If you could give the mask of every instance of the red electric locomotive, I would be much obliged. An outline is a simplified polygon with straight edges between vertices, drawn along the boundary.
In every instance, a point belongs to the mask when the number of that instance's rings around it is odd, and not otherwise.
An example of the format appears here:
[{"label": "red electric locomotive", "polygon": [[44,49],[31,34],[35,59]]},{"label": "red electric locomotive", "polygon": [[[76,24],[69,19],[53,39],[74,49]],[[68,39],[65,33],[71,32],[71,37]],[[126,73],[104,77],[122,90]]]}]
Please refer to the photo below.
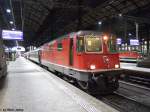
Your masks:
[{"label": "red electric locomotive", "polygon": [[61,37],[48,43],[47,43],[40,47],[40,49],[29,52],[24,55],[31,60],[36,62],[47,67],[52,71],[58,73],[58,76],[59,75],[63,76],[69,80],[71,79],[72,80],[77,81],[80,86],[85,90],[89,90],[91,92],[109,93],[115,91],[119,86],[118,82],[118,78],[121,73],[122,70],[120,68],[119,59],[119,55],[116,51],[116,41],[115,37],[112,36],[114,35],[105,35],[104,33],[89,31],[78,31],[80,32],[71,33]]},{"label": "red electric locomotive", "polygon": [[82,88],[83,89],[96,92],[98,91],[102,93],[107,93],[115,91],[118,87],[119,86],[118,82],[118,78],[121,73],[120,65],[119,60],[119,55],[116,51],[116,42],[115,38],[111,35],[106,35],[103,33],[91,31],[81,31],[77,32],[68,34],[41,46],[39,53],[35,53],[35,54],[39,54],[41,56],[35,56],[41,59],[38,59],[39,63],[43,65],[48,67],[50,70],[55,72],[59,74],[60,75],[65,75],[69,79],[71,78],[77,81],[78,83]]}]

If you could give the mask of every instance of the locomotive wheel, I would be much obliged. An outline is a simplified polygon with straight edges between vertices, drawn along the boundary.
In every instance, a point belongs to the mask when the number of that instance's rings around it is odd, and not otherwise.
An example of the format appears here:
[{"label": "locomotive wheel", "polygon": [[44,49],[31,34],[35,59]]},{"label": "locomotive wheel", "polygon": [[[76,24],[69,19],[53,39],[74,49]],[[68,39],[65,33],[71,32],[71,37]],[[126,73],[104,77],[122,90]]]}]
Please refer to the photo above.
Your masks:
[{"label": "locomotive wheel", "polygon": [[65,76],[63,76],[63,79],[66,81],[70,83],[74,83],[74,80],[72,78]]},{"label": "locomotive wheel", "polygon": [[80,86],[83,91],[88,92],[88,93],[93,95],[98,94],[99,94],[99,91],[98,91],[96,86],[94,82],[94,81],[91,80],[87,82],[83,81],[79,81],[79,79],[77,82],[79,86]]},{"label": "locomotive wheel", "polygon": [[79,81],[79,79],[77,82],[80,87],[84,90],[88,90],[89,86],[88,82],[83,81]]}]

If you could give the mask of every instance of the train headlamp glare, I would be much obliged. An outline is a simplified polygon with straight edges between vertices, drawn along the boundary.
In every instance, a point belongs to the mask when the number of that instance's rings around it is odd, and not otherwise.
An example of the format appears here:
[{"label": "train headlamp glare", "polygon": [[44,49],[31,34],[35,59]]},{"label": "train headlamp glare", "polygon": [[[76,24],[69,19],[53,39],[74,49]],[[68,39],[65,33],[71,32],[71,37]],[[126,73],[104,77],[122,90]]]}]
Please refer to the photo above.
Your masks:
[{"label": "train headlamp glare", "polygon": [[90,65],[90,69],[92,69],[92,70],[96,68],[95,65]]},{"label": "train headlamp glare", "polygon": [[119,65],[117,64],[115,64],[115,68],[119,68]]},{"label": "train headlamp glare", "polygon": [[107,41],[108,39],[109,38],[105,35],[106,36],[103,36],[104,41]]}]

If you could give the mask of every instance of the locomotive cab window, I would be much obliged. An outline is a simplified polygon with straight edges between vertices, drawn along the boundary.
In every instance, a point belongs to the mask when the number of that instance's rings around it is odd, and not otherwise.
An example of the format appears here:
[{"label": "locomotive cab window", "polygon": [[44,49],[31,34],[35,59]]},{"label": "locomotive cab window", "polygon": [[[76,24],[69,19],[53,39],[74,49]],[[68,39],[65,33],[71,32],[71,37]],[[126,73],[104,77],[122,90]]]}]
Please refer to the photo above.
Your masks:
[{"label": "locomotive cab window", "polygon": [[93,36],[95,37],[86,37],[85,39],[86,47],[86,51],[89,52],[101,52],[102,50],[102,43],[101,38],[97,37]]},{"label": "locomotive cab window", "polygon": [[57,45],[57,49],[58,51],[62,51],[63,47],[62,46],[62,42],[58,42]]},{"label": "locomotive cab window", "polygon": [[113,53],[117,52],[116,43],[116,38],[112,36],[111,36],[109,40],[108,41],[109,52]]},{"label": "locomotive cab window", "polygon": [[77,52],[83,52],[84,50],[84,39],[85,38],[81,37],[77,39]]}]

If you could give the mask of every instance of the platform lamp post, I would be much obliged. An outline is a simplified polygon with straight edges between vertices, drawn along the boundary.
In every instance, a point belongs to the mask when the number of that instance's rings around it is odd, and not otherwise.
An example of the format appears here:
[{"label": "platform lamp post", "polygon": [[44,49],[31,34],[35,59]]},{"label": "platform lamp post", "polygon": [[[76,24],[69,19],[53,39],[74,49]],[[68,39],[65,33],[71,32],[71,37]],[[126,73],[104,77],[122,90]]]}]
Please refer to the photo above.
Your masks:
[{"label": "platform lamp post", "polygon": [[[125,19],[124,24],[124,39],[125,41],[124,45],[124,51],[126,47],[125,44],[126,46],[125,42],[126,44],[127,42],[127,20],[124,18]],[[128,49],[128,44],[127,47]]]},{"label": "platform lamp post", "polygon": [[136,39],[139,39],[138,31],[139,29],[139,25],[136,21],[135,23],[136,31]]},{"label": "platform lamp post", "polygon": [[150,25],[146,24],[145,23],[146,28],[145,26],[146,32],[146,39],[147,43],[146,41],[147,45],[146,43],[147,52],[147,55],[150,55],[150,38],[149,40],[150,36]]},{"label": "platform lamp post", "polygon": [[150,55],[150,29],[148,29],[148,33],[147,42],[147,54]]},{"label": "platform lamp post", "polygon": [[[135,30],[136,35],[136,39],[139,40],[139,25],[136,21],[135,24],[135,28],[136,32]],[[141,45],[138,46],[138,49],[141,49],[141,51],[144,55],[144,49],[142,49],[142,44],[144,48],[144,43],[142,39]]]}]

